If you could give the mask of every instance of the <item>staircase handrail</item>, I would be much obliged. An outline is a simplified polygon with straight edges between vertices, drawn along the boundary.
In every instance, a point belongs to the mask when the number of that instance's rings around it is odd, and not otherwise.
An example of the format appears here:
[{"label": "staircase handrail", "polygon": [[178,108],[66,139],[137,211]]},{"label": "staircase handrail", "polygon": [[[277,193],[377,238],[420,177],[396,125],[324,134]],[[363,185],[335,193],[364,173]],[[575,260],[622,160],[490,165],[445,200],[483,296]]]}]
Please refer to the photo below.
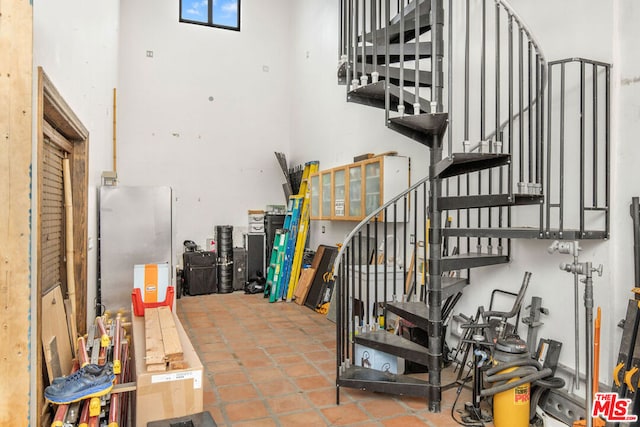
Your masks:
[{"label": "staircase handrail", "polygon": [[492,139],[500,132],[511,122],[519,117],[530,109],[534,105],[537,103],[540,97],[545,91],[547,84],[547,62],[538,42],[526,23],[514,9],[508,0],[495,0],[496,4],[503,7],[508,14],[512,16],[529,39],[541,61],[541,86],[533,101],[530,101],[528,106],[521,111],[506,119],[500,126],[500,127],[484,137],[483,140],[487,141]]},{"label": "staircase handrail", "polygon": [[430,180],[429,176],[423,178],[376,209],[362,220],[344,239],[334,262],[333,269],[331,270],[334,276],[336,275],[339,267],[342,256],[348,245],[356,234],[362,230],[371,220],[377,216],[387,208],[416,189]]}]

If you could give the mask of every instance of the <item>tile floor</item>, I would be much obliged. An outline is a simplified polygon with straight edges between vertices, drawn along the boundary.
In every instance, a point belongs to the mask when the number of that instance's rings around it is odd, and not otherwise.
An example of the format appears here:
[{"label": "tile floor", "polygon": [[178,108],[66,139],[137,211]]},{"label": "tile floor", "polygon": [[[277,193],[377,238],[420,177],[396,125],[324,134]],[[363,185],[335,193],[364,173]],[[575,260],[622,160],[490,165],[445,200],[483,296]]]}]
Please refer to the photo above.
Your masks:
[{"label": "tile floor", "polygon": [[[425,399],[388,395],[341,388],[341,405],[336,405],[335,372],[335,324],[327,320],[325,316],[293,303],[269,303],[260,295],[246,295],[241,292],[181,298],[177,304],[177,312],[205,368],[204,395],[204,409],[210,412],[218,426],[249,427],[276,426],[280,427],[299,426],[409,427],[416,426],[445,427],[458,425],[451,417],[451,408],[456,392],[455,388],[443,392],[442,413],[429,413]],[[470,393],[464,389],[456,408],[463,407],[462,402],[470,400]]]}]

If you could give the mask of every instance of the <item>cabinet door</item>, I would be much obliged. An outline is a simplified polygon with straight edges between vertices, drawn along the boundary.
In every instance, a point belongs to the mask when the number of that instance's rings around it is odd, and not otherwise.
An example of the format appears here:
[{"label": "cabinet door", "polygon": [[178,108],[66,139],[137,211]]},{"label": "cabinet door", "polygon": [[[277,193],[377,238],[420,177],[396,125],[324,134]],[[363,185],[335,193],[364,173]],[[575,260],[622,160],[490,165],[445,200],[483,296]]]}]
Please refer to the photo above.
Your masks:
[{"label": "cabinet door", "polygon": [[332,212],[332,175],[330,171],[321,174],[321,202],[320,217],[323,219],[330,219]]},{"label": "cabinet door", "polygon": [[333,206],[332,219],[344,219],[345,215],[346,182],[346,178],[345,177],[346,173],[344,168],[342,169],[337,169],[333,170]]},{"label": "cabinet door", "polygon": [[311,187],[310,208],[311,206],[310,215],[310,219],[320,219],[320,196],[321,192],[320,185],[320,175],[317,174],[310,177],[311,183]]},{"label": "cabinet door", "polygon": [[348,185],[347,208],[347,216],[351,219],[355,220],[364,218],[363,201],[362,196],[363,192],[362,169],[361,165],[348,166]]},{"label": "cabinet door", "polygon": [[382,199],[381,188],[381,167],[380,162],[378,159],[377,161],[365,164],[365,216],[371,214],[376,209],[381,206]]}]

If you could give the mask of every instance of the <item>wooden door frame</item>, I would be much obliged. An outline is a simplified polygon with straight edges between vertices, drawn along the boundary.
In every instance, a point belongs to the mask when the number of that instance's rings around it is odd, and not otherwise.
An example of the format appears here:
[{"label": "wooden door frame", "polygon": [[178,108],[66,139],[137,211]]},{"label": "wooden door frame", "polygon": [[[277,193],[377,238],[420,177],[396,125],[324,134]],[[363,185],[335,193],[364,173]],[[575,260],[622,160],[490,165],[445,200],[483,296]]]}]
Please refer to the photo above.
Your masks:
[{"label": "wooden door frame", "polygon": [[[74,235],[74,256],[76,292],[76,320],[78,333],[83,335],[86,331],[87,305],[87,260],[88,238],[88,174],[89,132],[62,97],[42,68],[38,67],[37,71],[38,85],[37,110],[37,159],[38,175],[37,190],[38,210],[41,209],[43,192],[44,140],[45,133],[53,140],[56,133],[64,137],[72,146],[62,147],[67,150],[71,148],[69,155],[71,174],[73,205]],[[38,303],[37,318],[37,351],[37,374],[36,378],[38,394],[37,425],[41,425],[41,417],[45,403],[42,395],[43,385],[43,350],[41,337],[42,329],[42,306]],[[42,294],[41,264],[42,266],[41,216],[38,211],[36,218],[38,232],[37,237],[37,300],[40,301]]]}]

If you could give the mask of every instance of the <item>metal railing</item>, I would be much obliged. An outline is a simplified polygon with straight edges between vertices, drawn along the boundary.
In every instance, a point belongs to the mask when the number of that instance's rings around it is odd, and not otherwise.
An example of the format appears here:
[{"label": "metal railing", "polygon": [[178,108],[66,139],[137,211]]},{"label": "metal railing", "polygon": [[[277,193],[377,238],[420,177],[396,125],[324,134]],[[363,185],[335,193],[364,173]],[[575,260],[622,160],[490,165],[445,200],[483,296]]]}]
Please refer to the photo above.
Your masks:
[{"label": "metal railing", "polygon": [[[580,58],[569,58],[549,63],[549,89],[547,129],[548,139],[546,158],[546,213],[545,236],[562,239],[566,233],[566,217],[578,219],[578,223],[570,223],[569,227],[577,228],[576,239],[593,238],[605,239],[609,237],[610,217],[610,170],[610,88],[611,64]],[[565,198],[577,196],[578,203],[568,207]],[[560,87],[555,86],[556,77]]]},{"label": "metal railing", "polygon": [[355,346],[353,337],[360,333],[385,328],[381,318],[385,302],[392,301],[425,301],[427,288],[426,269],[428,258],[428,241],[427,232],[429,225],[427,216],[429,179],[424,178],[368,215],[346,238],[338,253],[334,263],[336,302],[337,360],[338,376],[349,366],[354,364]]},{"label": "metal railing", "polygon": [[[447,156],[457,152],[470,152],[511,154],[511,161],[505,166],[450,178],[445,183],[445,193],[454,196],[506,194],[513,200],[515,195],[527,194],[540,195],[543,187],[544,117],[546,78],[546,59],[537,42],[523,21],[505,0],[466,0],[456,6],[450,0],[448,12],[448,66],[447,109],[449,116],[449,129],[447,137]],[[453,217],[453,228],[480,229],[510,228],[516,225],[513,219],[511,205],[457,210],[446,215]],[[493,251],[510,253],[510,240],[489,237],[463,238],[458,236],[455,244],[462,251]],[[541,205],[528,210],[526,224],[537,224],[538,233],[542,232],[543,209]],[[463,27],[462,31],[454,31],[456,22]]]}]

